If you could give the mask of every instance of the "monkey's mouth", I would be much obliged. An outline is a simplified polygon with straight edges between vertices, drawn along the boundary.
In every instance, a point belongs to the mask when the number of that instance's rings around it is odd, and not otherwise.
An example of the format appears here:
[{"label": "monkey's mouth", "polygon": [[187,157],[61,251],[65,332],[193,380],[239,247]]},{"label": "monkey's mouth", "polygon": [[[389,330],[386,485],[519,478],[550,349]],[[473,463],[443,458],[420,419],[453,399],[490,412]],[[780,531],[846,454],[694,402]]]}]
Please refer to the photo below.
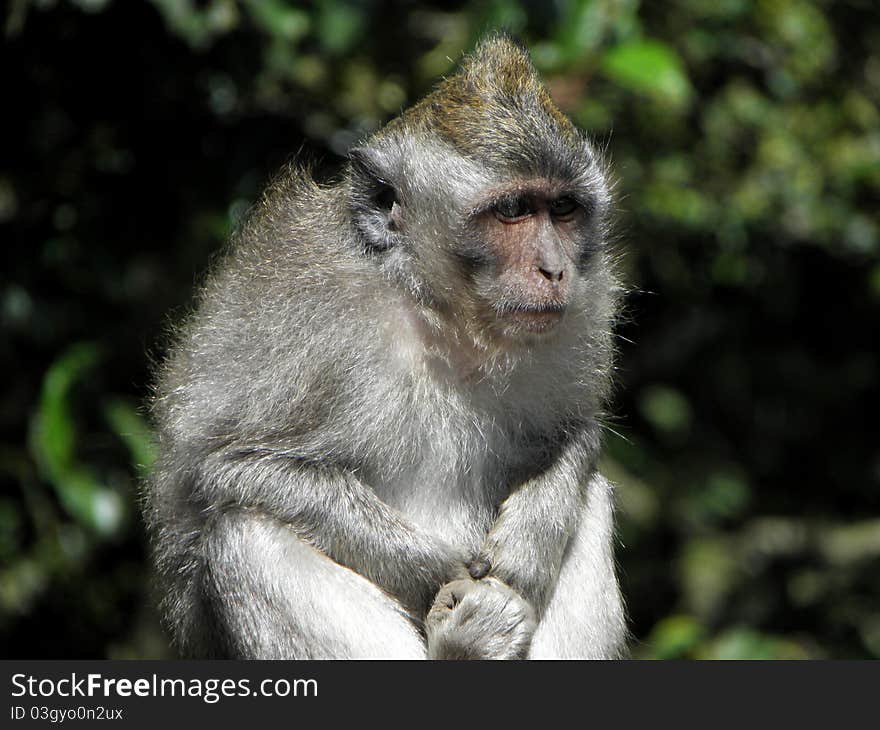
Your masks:
[{"label": "monkey's mouth", "polygon": [[513,306],[505,306],[499,313],[501,317],[507,324],[512,325],[518,330],[534,333],[541,333],[548,332],[556,327],[564,317],[565,311],[565,306],[557,303],[535,304],[520,303]]}]

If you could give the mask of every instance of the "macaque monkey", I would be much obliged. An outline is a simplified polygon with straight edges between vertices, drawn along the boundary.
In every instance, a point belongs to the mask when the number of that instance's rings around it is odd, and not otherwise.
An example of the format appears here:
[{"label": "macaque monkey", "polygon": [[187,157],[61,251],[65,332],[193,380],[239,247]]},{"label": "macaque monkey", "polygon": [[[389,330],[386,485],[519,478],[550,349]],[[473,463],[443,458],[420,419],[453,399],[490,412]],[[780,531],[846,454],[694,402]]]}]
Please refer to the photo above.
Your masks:
[{"label": "macaque monkey", "polygon": [[161,456],[146,488],[146,509],[168,624],[182,656],[207,658],[358,658],[461,659],[616,658],[624,652],[625,622],[614,566],[611,485],[597,473],[602,412],[609,390],[617,293],[607,246],[611,201],[607,172],[597,150],[553,104],[524,50],[504,35],[488,37],[428,96],[353,149],[337,183],[324,186],[295,164],[279,174],[234,236],[227,254],[212,272],[158,375],[153,408]]}]

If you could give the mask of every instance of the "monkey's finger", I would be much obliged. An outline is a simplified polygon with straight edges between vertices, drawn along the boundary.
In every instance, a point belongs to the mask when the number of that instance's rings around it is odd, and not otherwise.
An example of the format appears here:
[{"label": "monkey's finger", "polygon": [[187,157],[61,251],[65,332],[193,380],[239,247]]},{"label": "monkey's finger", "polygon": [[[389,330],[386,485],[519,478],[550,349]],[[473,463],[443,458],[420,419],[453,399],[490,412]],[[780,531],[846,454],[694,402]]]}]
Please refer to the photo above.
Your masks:
[{"label": "monkey's finger", "polygon": [[486,556],[478,556],[467,565],[469,575],[475,580],[479,580],[487,576],[491,569],[491,562]]}]

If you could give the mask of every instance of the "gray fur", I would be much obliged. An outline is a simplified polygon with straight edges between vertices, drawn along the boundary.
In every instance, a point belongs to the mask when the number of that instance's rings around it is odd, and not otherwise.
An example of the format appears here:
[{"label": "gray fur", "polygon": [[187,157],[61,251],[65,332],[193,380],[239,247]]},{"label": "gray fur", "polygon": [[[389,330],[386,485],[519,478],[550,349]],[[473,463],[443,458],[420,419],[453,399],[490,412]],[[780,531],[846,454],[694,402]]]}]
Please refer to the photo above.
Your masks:
[{"label": "gray fur", "polygon": [[[618,290],[604,245],[610,207],[608,183],[596,151],[550,104],[524,52],[502,36],[489,39],[432,95],[360,146],[338,184],[322,188],[295,165],[283,171],[268,189],[213,272],[158,377],[153,408],[161,456],[146,488],[146,512],[170,630],[183,656],[322,658],[369,657],[434,658],[617,657],[623,649],[624,620],[613,564],[611,488],[595,471],[600,444],[600,418],[612,366],[611,334]],[[540,178],[571,190],[591,213],[579,234],[570,305],[552,336],[523,338],[504,347],[484,332],[478,302],[520,297],[521,291],[503,289],[479,260],[481,240],[472,222],[489,189]],[[396,207],[376,205],[376,190],[387,182],[397,192]],[[488,575],[475,581],[466,570],[476,560]],[[462,260],[478,261],[466,274]]]}]

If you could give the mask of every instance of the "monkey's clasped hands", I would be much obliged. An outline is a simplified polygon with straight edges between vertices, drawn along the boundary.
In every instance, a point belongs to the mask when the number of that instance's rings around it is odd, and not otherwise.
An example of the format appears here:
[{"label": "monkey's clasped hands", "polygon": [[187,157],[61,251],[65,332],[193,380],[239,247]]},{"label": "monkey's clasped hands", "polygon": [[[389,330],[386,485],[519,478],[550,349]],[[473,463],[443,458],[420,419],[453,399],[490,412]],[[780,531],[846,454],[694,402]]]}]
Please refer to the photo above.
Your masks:
[{"label": "monkey's clasped hands", "polygon": [[484,659],[526,659],[537,624],[534,610],[519,594],[496,578],[486,577],[476,580],[469,577],[448,583],[441,588],[426,618],[427,651],[429,659],[461,660]]}]

